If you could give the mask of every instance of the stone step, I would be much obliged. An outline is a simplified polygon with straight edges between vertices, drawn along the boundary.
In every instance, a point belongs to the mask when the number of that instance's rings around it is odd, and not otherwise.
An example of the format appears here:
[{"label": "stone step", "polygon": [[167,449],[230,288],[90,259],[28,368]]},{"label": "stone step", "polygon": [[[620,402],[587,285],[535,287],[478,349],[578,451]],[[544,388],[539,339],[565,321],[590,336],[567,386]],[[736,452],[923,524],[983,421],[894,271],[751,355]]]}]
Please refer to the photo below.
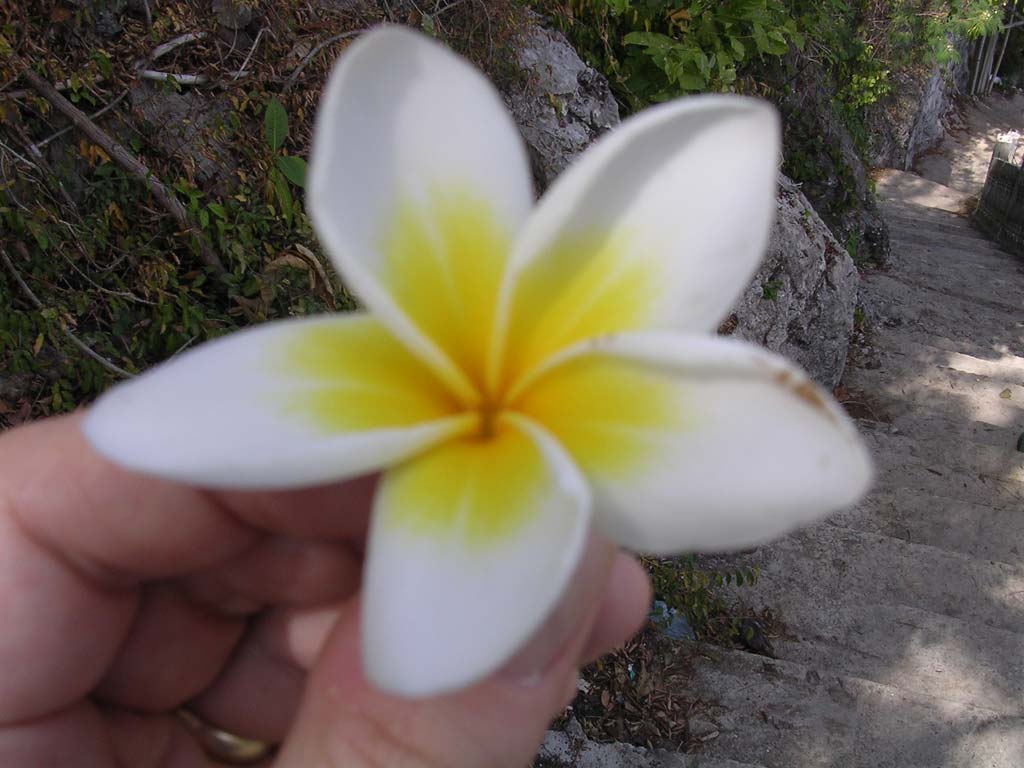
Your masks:
[{"label": "stone step", "polygon": [[984,345],[994,349],[1024,350],[1024,310],[1008,311],[1005,306],[993,307],[965,298],[912,285],[895,277],[876,272],[863,276],[861,286],[861,300],[880,321],[895,327],[906,327],[954,340],[976,348]]},{"label": "stone step", "polygon": [[942,209],[932,208],[894,199],[888,199],[878,198],[878,209],[886,218],[890,215],[904,217],[916,222],[943,223],[953,226],[959,225],[969,227],[975,231],[969,215],[965,213],[947,211]]},{"label": "stone step", "polygon": [[[873,602],[854,590],[844,588],[825,592],[785,589],[768,573],[754,587],[742,589],[736,596],[755,609],[769,608],[785,629],[772,640],[776,657],[813,668],[891,686],[919,695],[990,709],[1003,714],[1024,715],[1024,634],[998,629],[903,605]],[[892,600],[899,600],[898,585],[892,585],[896,590]]]},{"label": "stone step", "polygon": [[1024,484],[1013,480],[1002,479],[950,469],[937,469],[921,463],[918,459],[900,454],[886,454],[876,456],[877,489],[904,489],[925,495],[938,496],[999,509],[1024,509]]},{"label": "stone step", "polygon": [[622,743],[599,743],[587,739],[580,733],[570,733],[566,731],[547,731],[537,756],[547,768],[553,762],[560,768],[765,768],[764,766],[705,756],[673,753],[662,750],[653,750]]},{"label": "stone step", "polygon": [[951,381],[1002,382],[1012,385],[1024,381],[1024,359],[1014,355],[1006,355],[994,360],[987,360],[970,355],[949,352],[925,345],[906,346],[899,352],[875,345],[867,356],[857,362],[869,370],[883,372],[896,382],[902,377],[942,379],[948,377]]},{"label": "stone step", "polygon": [[[1019,293],[1007,299],[1010,289],[1024,285],[1024,271],[1009,269],[999,261],[1005,258],[999,254],[988,256],[976,254],[966,255],[966,251],[940,246],[918,244],[894,244],[892,264],[885,270],[886,274],[944,287],[963,286],[971,288],[971,294],[987,300],[1001,302],[1019,310],[1022,304]],[[960,263],[952,261],[955,255]]]},{"label": "stone step", "polygon": [[904,260],[902,257],[909,253],[928,256],[935,262],[954,267],[969,265],[977,265],[1008,279],[1018,278],[1022,275],[1021,269],[1024,264],[1021,260],[994,247],[986,241],[975,241],[961,236],[927,230],[920,233],[899,232],[892,239],[898,257],[895,268],[899,268]]},{"label": "stone step", "polygon": [[974,444],[985,446],[993,446],[1002,450],[1008,450],[1016,447],[1017,441],[1024,430],[1024,425],[997,426],[981,421],[956,421],[912,409],[900,414],[888,414],[884,404],[880,405],[876,402],[881,414],[890,420],[886,422],[859,421],[866,428],[887,429],[893,434],[905,434],[924,439],[943,440],[953,443]]},{"label": "stone step", "polygon": [[838,513],[827,520],[830,524],[935,547],[986,560],[1000,562],[1013,566],[1024,562],[1024,540],[1021,535],[1024,524],[1024,510],[1016,508],[996,508],[959,499],[944,497],[907,488],[890,488],[875,491],[856,508]]},{"label": "stone step", "polygon": [[1016,279],[1021,275],[1011,257],[986,245],[978,246],[943,233],[924,233],[914,238],[898,236],[891,239],[891,263],[887,269],[905,273],[912,273],[916,267],[914,263],[915,256],[925,258],[926,264],[944,265],[965,270],[962,279],[970,279],[976,276],[971,270],[983,270],[985,275],[992,277],[998,274],[1006,279]]},{"label": "stone step", "polygon": [[968,235],[932,229],[928,224],[924,223],[916,228],[899,228],[890,230],[890,238],[895,251],[897,246],[924,247],[947,251],[949,258],[953,258],[954,253],[958,253],[961,260],[968,261],[975,260],[992,264],[1001,263],[1008,265],[1010,274],[1015,272],[1015,265],[1019,264],[1020,260],[1003,250],[998,244],[986,239],[981,239]]},{"label": "stone step", "polygon": [[[983,360],[1015,362],[1024,358],[1015,354],[1015,349],[1024,351],[1023,347],[1011,347],[1005,344],[945,337],[921,326],[905,323],[898,317],[880,314],[877,322],[872,322],[868,330],[872,344],[885,348],[899,349],[902,339],[939,351],[961,354]],[[870,301],[873,297],[866,292],[862,292],[862,297]],[[878,312],[880,306],[872,306],[872,311]],[[886,311],[892,311],[887,307],[881,307]]]},{"label": "stone step", "polygon": [[719,737],[705,743],[704,753],[710,756],[764,764],[769,768],[1020,768],[1024,759],[1024,720],[977,707],[913,695],[894,687],[811,668],[794,662],[772,660],[738,651],[709,649],[695,659],[691,690],[707,702],[709,716],[718,727]]},{"label": "stone step", "polygon": [[[1024,340],[1024,307],[967,295],[950,290],[944,291],[914,283],[915,278],[898,273],[871,272],[862,276],[861,291],[870,307],[879,304],[885,316],[907,324],[926,322],[928,327],[941,329],[951,327],[959,330],[951,337],[969,339],[971,326],[963,326],[965,322],[976,324],[978,332],[972,340],[975,345],[987,344],[1000,339],[992,340],[986,335],[990,332],[1000,333],[1010,329],[1016,330],[1015,341]],[[951,336],[942,330],[932,330],[938,335]]]},{"label": "stone step", "polygon": [[1024,483],[1024,453],[1017,451],[1015,443],[999,447],[991,445],[968,443],[961,444],[943,437],[933,438],[909,437],[904,434],[892,434],[888,429],[862,430],[878,461],[897,455],[926,467],[946,473],[956,472]]},{"label": "stone step", "polygon": [[970,195],[938,183],[925,179],[910,172],[898,171],[891,169],[885,169],[879,173],[876,182],[876,194],[880,201],[894,201],[898,204],[920,206],[926,208],[948,211],[954,213],[961,213],[970,209]]},{"label": "stone step", "polygon": [[932,231],[949,233],[971,240],[987,243],[992,242],[976,228],[968,217],[941,211],[932,211],[918,207],[903,206],[897,203],[885,202],[879,208],[890,229],[890,235],[926,228]]},{"label": "stone step", "polygon": [[927,369],[915,375],[905,372],[901,377],[883,369],[854,368],[847,372],[844,379],[847,387],[862,392],[870,392],[874,398],[885,402],[887,413],[893,416],[910,412],[921,411],[955,422],[980,422],[1024,429],[1024,386],[1014,381],[997,379],[964,373],[951,369]]},{"label": "stone step", "polygon": [[[888,330],[885,335],[872,334],[873,344],[867,360],[858,359],[865,354],[858,351],[856,364],[849,367],[843,383],[847,407],[860,422],[864,430],[905,436],[932,443],[936,448],[936,456],[948,453],[950,446],[962,446],[959,451],[967,451],[974,445],[995,447],[1001,452],[1014,451],[1024,429],[1024,420],[1013,420],[1001,425],[966,417],[961,408],[953,407],[940,412],[922,408],[916,400],[906,398],[901,387],[895,386],[867,391],[860,389],[866,379],[858,373],[863,370],[894,373],[924,370],[957,372],[970,376],[983,376],[987,370],[989,379],[1024,381],[1024,360],[1011,356],[989,361],[912,342],[907,334],[895,334]],[[885,347],[880,341],[889,341],[899,352]],[[955,365],[942,365],[947,360]]]},{"label": "stone step", "polygon": [[730,558],[730,562],[749,567],[757,567],[765,580],[773,584],[779,595],[794,594],[809,602],[825,605],[840,592],[857,593],[865,605],[895,605],[913,608],[1024,635],[1024,564],[1017,566],[975,558],[923,544],[823,523],[802,530],[780,541]]},{"label": "stone step", "polygon": [[[983,376],[1024,380],[1024,358],[1013,354],[1009,351],[998,351],[953,343],[930,336],[915,335],[880,324],[870,329],[873,355],[878,364],[890,370],[900,368],[912,370],[927,367],[950,369]],[[970,353],[985,354],[984,358]],[[959,351],[968,348],[969,352]]]},{"label": "stone step", "polygon": [[1006,251],[995,241],[976,228],[968,219],[954,216],[947,220],[921,219],[898,213],[894,216],[887,212],[883,215],[889,224],[890,238],[903,242],[914,242],[920,239],[939,241],[939,245],[951,246],[955,244],[968,253],[997,254],[1012,262],[1014,257]]},{"label": "stone step", "polygon": [[975,262],[965,269],[964,265],[952,265],[938,256],[919,247],[902,249],[898,266],[886,272],[887,276],[903,282],[958,297],[970,299],[1003,311],[1019,314],[1022,310],[1022,297],[1024,293],[1024,274],[1007,274],[1006,270]]}]

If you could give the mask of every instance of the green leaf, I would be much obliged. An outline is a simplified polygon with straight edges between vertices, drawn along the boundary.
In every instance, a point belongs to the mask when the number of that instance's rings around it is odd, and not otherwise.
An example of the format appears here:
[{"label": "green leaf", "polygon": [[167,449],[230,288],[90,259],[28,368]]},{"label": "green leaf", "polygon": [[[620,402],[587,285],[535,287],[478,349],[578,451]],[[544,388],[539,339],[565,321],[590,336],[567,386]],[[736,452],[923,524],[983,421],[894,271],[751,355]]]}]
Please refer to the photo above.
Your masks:
[{"label": "green leaf", "polygon": [[768,52],[774,55],[783,55],[788,52],[789,47],[783,34],[779,30],[774,30],[768,35],[769,43],[769,47]]},{"label": "green leaf", "polygon": [[663,51],[674,48],[679,47],[679,43],[672,38],[659,33],[637,31],[629,33],[623,37],[623,42],[628,45],[639,45],[657,51]]},{"label": "green leaf", "polygon": [[288,117],[284,107],[277,99],[272,97],[266,108],[264,123],[264,133],[267,144],[274,151],[280,150],[288,134]]},{"label": "green leaf", "polygon": [[294,201],[285,178],[281,173],[272,173],[272,181],[275,194],[281,214],[288,225],[291,226],[293,214]]},{"label": "green leaf", "polygon": [[41,250],[45,251],[49,249],[50,242],[47,236],[45,228],[36,221],[30,219],[25,222],[27,227]]},{"label": "green leaf", "polygon": [[110,60],[104,51],[97,49],[92,52],[92,57],[103,77],[108,78],[112,77],[113,68]]},{"label": "green leaf", "polygon": [[752,28],[753,37],[759,53],[768,53],[771,47],[767,36],[764,29],[759,23],[755,23]]},{"label": "green leaf", "polygon": [[677,83],[681,89],[691,91],[699,91],[705,89],[707,82],[704,78],[699,75],[685,74],[677,77]]},{"label": "green leaf", "polygon": [[291,182],[296,186],[303,189],[305,188],[307,169],[307,163],[303,158],[296,156],[289,155],[278,157],[276,163],[278,170]]}]

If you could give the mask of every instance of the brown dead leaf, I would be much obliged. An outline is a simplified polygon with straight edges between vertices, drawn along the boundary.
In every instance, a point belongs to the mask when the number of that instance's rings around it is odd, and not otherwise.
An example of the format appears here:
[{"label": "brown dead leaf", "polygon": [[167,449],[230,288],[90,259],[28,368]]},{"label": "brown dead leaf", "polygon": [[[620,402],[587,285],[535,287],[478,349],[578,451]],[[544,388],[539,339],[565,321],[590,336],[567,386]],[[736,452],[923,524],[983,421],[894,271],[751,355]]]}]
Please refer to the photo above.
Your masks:
[{"label": "brown dead leaf", "polygon": [[287,268],[305,270],[308,275],[312,292],[319,297],[333,310],[337,309],[336,301],[327,272],[321,262],[311,250],[297,243],[292,246],[293,250],[280,253],[265,266],[262,273],[261,299],[262,305],[261,311],[265,314],[274,296],[274,290],[277,280],[276,273]]}]

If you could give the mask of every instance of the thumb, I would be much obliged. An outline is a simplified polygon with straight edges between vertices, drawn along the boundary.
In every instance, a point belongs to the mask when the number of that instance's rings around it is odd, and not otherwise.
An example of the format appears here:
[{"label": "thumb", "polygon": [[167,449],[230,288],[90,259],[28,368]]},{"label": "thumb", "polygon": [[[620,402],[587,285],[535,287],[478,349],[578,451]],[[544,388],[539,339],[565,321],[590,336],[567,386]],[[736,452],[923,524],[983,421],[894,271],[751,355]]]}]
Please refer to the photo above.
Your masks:
[{"label": "thumb", "polygon": [[559,608],[523,652],[501,672],[467,689],[431,699],[404,699],[377,690],[363,675],[358,626],[358,604],[346,607],[309,678],[303,705],[274,768],[309,768],[313,766],[424,768],[431,766],[478,768],[484,766],[519,768],[530,763],[551,720],[561,712],[575,694],[577,672],[585,654],[593,651],[592,635],[615,636],[615,644],[626,639],[646,613],[647,584],[630,570],[634,596],[625,601],[638,603],[639,609],[610,611],[620,617],[618,632],[594,628],[596,618],[610,614],[604,603],[607,595],[623,603],[623,588],[608,588],[610,573],[622,574],[623,568],[614,566],[620,556],[604,541],[593,535],[585,556]]}]

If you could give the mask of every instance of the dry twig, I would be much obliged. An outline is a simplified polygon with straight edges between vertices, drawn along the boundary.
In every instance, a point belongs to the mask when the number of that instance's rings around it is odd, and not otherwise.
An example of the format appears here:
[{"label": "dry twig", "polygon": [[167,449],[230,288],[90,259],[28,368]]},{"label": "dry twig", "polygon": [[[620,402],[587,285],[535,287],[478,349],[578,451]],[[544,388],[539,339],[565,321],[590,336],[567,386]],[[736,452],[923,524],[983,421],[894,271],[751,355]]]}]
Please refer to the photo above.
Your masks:
[{"label": "dry twig", "polygon": [[25,68],[22,74],[32,87],[49,102],[125,170],[136,177],[144,184],[156,200],[174,219],[182,229],[194,235],[200,244],[200,253],[205,263],[219,276],[225,274],[226,270],[218,257],[203,242],[200,234],[194,230],[188,219],[186,209],[163,183],[153,175],[149,168],[101,129],[85,114],[64,97],[49,83],[29,68]]},{"label": "dry twig", "polygon": [[154,61],[181,46],[191,42],[202,40],[207,36],[206,32],[201,31],[197,32],[192,32],[183,34],[165,43],[161,44],[154,48],[150,56],[150,60]]},{"label": "dry twig", "polygon": [[[133,374],[125,370],[96,352],[61,322],[61,328],[75,346],[85,354],[108,370],[124,378],[132,378]],[[0,247],[0,259],[16,284],[33,306],[40,310],[45,308],[43,304],[23,279],[5,250]],[[23,257],[27,257],[27,250],[22,243],[16,243]]]},{"label": "dry twig", "polygon": [[367,31],[364,29],[358,29],[338,34],[324,40],[317,44],[303,59],[287,79],[283,88],[283,92],[286,93],[293,87],[300,74],[315,57],[316,55],[326,47],[342,40],[358,36]]},{"label": "dry twig", "polygon": [[181,85],[201,85],[206,84],[210,79],[206,76],[201,74],[181,73],[171,73],[157,70],[145,69],[140,69],[137,74],[142,78],[157,81],[165,81],[172,80]]},{"label": "dry twig", "polygon": [[[32,145],[32,150],[34,154],[51,143],[73,129],[74,125],[69,125],[62,129]],[[90,119],[94,121],[111,110],[116,106],[128,95],[129,91],[126,90],[97,111],[90,115]]]},{"label": "dry twig", "polygon": [[268,30],[265,28],[260,28],[252,45],[240,68],[234,73],[232,79],[236,80],[240,77],[246,74],[246,69],[252,57],[256,50],[263,35]]}]

